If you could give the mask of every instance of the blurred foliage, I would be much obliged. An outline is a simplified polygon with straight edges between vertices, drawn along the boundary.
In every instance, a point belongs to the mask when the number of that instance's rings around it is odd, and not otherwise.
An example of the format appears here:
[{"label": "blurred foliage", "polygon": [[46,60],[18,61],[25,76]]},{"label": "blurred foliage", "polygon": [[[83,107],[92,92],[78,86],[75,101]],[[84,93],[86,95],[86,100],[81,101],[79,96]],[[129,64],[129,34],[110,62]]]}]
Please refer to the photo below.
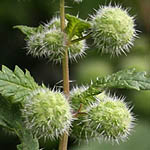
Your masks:
[{"label": "blurred foliage", "polygon": [[[24,36],[18,31],[12,28],[13,26],[18,25],[26,25],[35,27],[42,23],[47,22],[54,16],[59,15],[59,0],[0,0],[0,34],[1,32],[0,41],[0,65],[3,64],[7,66],[12,69],[17,65],[22,68],[27,68],[31,73],[39,84],[43,82],[50,87],[55,85],[61,87],[62,85],[56,83],[62,80],[61,65],[55,65],[50,62],[47,63],[45,60],[33,58],[30,56],[26,56],[25,51],[26,44],[25,46]],[[135,44],[131,50],[127,57],[123,56],[116,58],[111,58],[107,55],[102,55],[96,52],[94,47],[88,50],[85,59],[79,60],[78,63],[70,63],[70,79],[75,81],[75,83],[71,83],[71,87],[72,86],[77,83],[81,85],[86,82],[90,82],[92,78],[94,78],[97,76],[101,76],[115,72],[121,69],[130,68],[134,67],[141,71],[145,70],[148,72],[150,72],[150,22],[150,0],[111,0],[111,1],[112,5],[119,4],[123,6],[123,8],[129,7],[130,14],[135,16],[137,27],[136,25],[136,29],[141,31],[139,33],[139,37],[135,42]],[[75,149],[85,150],[83,149],[91,150],[106,149],[117,150],[134,149],[139,150],[137,149],[149,150],[150,148],[149,142],[150,128],[150,124],[145,125],[144,123],[137,125],[136,132],[133,134],[128,142],[119,146],[112,146],[103,144],[93,143],[90,144],[86,147],[81,148],[81,147]],[[100,0],[102,1],[94,0],[83,0],[83,3],[78,4],[73,2],[73,0],[66,0],[66,12],[76,16],[77,15],[84,19],[89,19],[91,14],[95,13],[94,9],[98,9],[102,5],[109,4],[110,0]],[[124,92],[127,97],[127,100],[134,105],[134,112],[140,120],[143,116],[146,120],[146,122],[150,121],[149,119],[150,113],[150,92],[141,92],[141,93],[134,91],[126,91]],[[11,149],[16,149],[15,145],[19,143],[18,139],[13,136],[6,136],[3,131],[0,131],[0,147],[5,150],[10,149],[8,145],[10,144]],[[49,143],[41,141],[41,146],[46,145],[47,149],[52,149]],[[87,41],[87,45],[91,45],[91,39]]]}]

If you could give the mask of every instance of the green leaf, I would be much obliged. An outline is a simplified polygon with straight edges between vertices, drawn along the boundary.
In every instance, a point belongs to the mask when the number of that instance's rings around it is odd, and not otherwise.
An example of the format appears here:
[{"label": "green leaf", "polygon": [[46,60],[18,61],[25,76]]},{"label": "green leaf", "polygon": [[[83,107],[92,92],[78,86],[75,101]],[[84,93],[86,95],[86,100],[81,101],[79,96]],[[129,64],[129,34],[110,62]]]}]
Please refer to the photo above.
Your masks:
[{"label": "green leaf", "polygon": [[5,98],[0,95],[0,125],[10,131],[16,134],[19,138],[21,142],[21,144],[17,146],[18,148],[18,150],[39,150],[39,144],[37,139],[33,137],[31,131],[25,128],[22,116],[20,109],[20,105],[16,103],[14,104],[13,104]]},{"label": "green leaf", "polygon": [[5,98],[4,97],[0,95],[0,125],[12,131],[16,131],[14,130],[18,128],[18,124],[22,124],[22,120],[20,116],[21,116],[20,108],[19,104],[13,104]]},{"label": "green leaf", "polygon": [[19,137],[21,141],[21,144],[19,145],[17,145],[17,149],[20,150],[39,150],[39,144],[37,138],[34,138],[30,131],[25,129],[22,130],[22,128],[19,133]]},{"label": "green leaf", "polygon": [[97,80],[93,82],[93,85],[92,83],[91,87],[98,88],[122,88],[127,89],[144,90],[150,90],[150,76],[147,75],[146,72],[136,72],[136,70],[134,69],[125,69],[127,70],[122,70],[118,72],[111,75],[107,75],[107,76],[101,78],[97,78]]},{"label": "green leaf", "polygon": [[22,33],[26,35],[28,39],[31,35],[32,35],[39,32],[42,32],[43,28],[44,28],[43,25],[41,25],[38,27],[30,27],[22,25],[18,25],[13,27],[19,29]]},{"label": "green leaf", "polygon": [[[109,75],[102,77],[98,78],[94,81],[91,84],[88,89],[81,93],[79,94],[81,95],[76,95],[73,97],[72,98],[73,105],[76,105],[76,103],[81,103],[87,105],[90,103],[94,102],[96,99],[95,100],[94,96],[97,95],[103,91],[108,88],[117,88],[126,89],[143,90],[150,90],[150,76],[147,75],[146,72],[136,72],[136,70],[134,69],[128,69],[126,70],[122,70],[118,72],[111,75]],[[81,102],[78,102],[79,101]]]},{"label": "green leaf", "polygon": [[66,29],[66,31],[69,36],[70,40],[75,36],[78,36],[79,38],[83,37],[83,33],[88,30],[91,26],[90,23],[77,17],[67,14],[66,13],[66,18],[68,22]]},{"label": "green leaf", "polygon": [[38,86],[27,70],[26,70],[25,74],[17,65],[15,68],[14,72],[7,68],[8,67],[2,66],[2,70],[0,72],[0,92],[4,97],[8,97],[13,101],[11,102],[16,102],[24,100],[24,99],[31,91],[36,89]]}]

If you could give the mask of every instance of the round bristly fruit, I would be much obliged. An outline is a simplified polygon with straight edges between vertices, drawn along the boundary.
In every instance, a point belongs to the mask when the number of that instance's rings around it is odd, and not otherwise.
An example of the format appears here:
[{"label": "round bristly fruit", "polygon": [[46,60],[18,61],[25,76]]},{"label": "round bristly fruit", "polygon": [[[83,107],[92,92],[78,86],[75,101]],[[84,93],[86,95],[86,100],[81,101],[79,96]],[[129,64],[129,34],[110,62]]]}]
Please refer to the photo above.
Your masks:
[{"label": "round bristly fruit", "polygon": [[[74,61],[75,60],[76,62],[77,58],[81,57],[79,58],[81,58],[86,54],[85,51],[87,48],[88,48],[86,43],[85,40],[81,40],[83,41],[79,41],[75,43],[72,43],[68,48],[69,59]],[[60,30],[60,19],[59,17],[55,17],[53,18],[52,18],[50,22],[46,24],[45,25],[45,30],[54,29],[52,28]],[[75,36],[74,35],[73,39],[77,39],[79,37]],[[67,20],[66,20],[65,19],[66,27],[68,22]]]},{"label": "round bristly fruit", "polygon": [[24,109],[22,109],[22,111],[25,121],[26,127],[31,130],[34,134],[35,135],[40,138],[41,137],[48,138],[52,139],[60,137],[64,132],[67,132],[68,133],[71,123],[72,119],[72,115],[70,106],[64,95],[59,92],[50,91],[49,89],[43,88],[39,88],[31,93],[31,94],[28,98],[25,103]]},{"label": "round bristly fruit", "polygon": [[124,101],[124,99],[116,97],[117,96],[107,96],[103,95],[106,93],[102,93],[102,96],[101,94],[96,97],[99,98],[98,102],[90,106],[87,117],[90,123],[89,122],[90,125],[89,126],[103,137],[104,137],[104,139],[118,142],[119,141],[124,141],[127,137],[133,127],[133,121],[135,120],[131,112],[131,108],[130,110],[127,105]]},{"label": "round bristly fruit", "polygon": [[137,36],[135,28],[134,19],[133,17],[129,16],[127,10],[123,10],[120,6],[111,7],[113,6],[106,6],[102,7],[97,11],[95,15],[92,16],[92,20],[91,22],[92,26],[91,31],[92,29],[92,36],[94,40],[94,42],[98,49],[103,53],[109,53],[112,55],[119,55],[123,53],[129,52],[129,48],[133,45],[133,42],[136,36]]},{"label": "round bristly fruit", "polygon": [[56,62],[61,61],[63,54],[64,54],[65,46],[63,42],[63,40],[64,34],[59,30],[55,28],[38,33],[35,33],[35,34],[31,36],[27,42],[27,46],[28,54],[30,54],[36,57],[43,57],[48,58],[48,59]]},{"label": "round bristly fruit", "polygon": [[[59,62],[61,63],[62,59],[63,59],[66,48],[66,46],[64,40],[64,34],[60,29],[60,20],[58,17],[54,17],[49,23],[43,25],[43,31],[35,33],[36,34],[31,35],[27,41],[27,53],[32,55],[33,56],[38,57],[42,57],[47,58],[47,59],[56,63]],[[68,48],[68,52],[69,58],[70,60],[74,60],[76,61],[78,57],[82,57],[85,55],[85,51],[87,47],[84,39],[81,41],[71,44]],[[74,38],[76,38],[75,36]]]},{"label": "round bristly fruit", "polygon": [[78,119],[73,122],[72,137],[77,137],[76,139],[80,141],[83,139],[87,140],[93,138],[91,139],[96,139],[100,141],[104,139],[105,140],[115,142],[123,141],[127,139],[128,135],[133,127],[135,118],[133,116],[130,107],[129,109],[126,103],[125,103],[123,98],[119,98],[115,96],[111,96],[105,92],[102,92],[102,93],[98,95],[95,97],[96,101],[91,104],[87,109],[84,109],[84,114],[79,116]]}]

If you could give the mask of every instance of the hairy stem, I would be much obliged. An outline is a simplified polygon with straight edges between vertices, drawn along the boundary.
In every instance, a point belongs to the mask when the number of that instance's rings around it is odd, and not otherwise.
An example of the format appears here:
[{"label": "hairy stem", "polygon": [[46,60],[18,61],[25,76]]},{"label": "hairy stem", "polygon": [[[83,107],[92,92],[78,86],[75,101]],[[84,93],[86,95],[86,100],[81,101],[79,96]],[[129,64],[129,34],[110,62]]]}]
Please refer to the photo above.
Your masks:
[{"label": "hairy stem", "polygon": [[[64,57],[62,61],[63,75],[63,86],[64,92],[67,98],[69,98],[69,69],[68,58],[68,54],[67,41],[65,33],[64,35],[64,42],[66,45],[65,53]],[[61,27],[61,31],[64,32],[65,28],[65,10],[64,6],[65,0],[60,0],[60,17]],[[64,133],[60,140],[59,146],[59,150],[67,150],[68,141],[68,137],[67,133]]]}]

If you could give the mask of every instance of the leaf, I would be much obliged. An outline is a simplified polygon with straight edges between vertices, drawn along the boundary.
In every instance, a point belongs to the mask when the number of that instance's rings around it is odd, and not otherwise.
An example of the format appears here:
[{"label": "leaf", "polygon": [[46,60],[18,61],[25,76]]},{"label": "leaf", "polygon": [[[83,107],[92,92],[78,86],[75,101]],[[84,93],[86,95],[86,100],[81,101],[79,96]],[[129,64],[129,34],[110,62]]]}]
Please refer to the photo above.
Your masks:
[{"label": "leaf", "polygon": [[136,70],[134,69],[125,69],[127,70],[123,70],[118,72],[111,75],[107,75],[107,76],[101,78],[97,78],[97,80],[93,82],[93,85],[92,83],[91,87],[98,88],[122,88],[127,89],[144,90],[150,90],[150,77],[146,75],[146,72],[136,72]]},{"label": "leaf", "polygon": [[15,103],[16,104],[13,104],[5,98],[0,95],[0,125],[4,127],[8,130],[9,130],[14,133],[16,133],[19,138],[21,142],[21,144],[17,146],[18,148],[18,150],[39,150],[39,144],[37,139],[33,137],[32,133],[27,129],[25,128],[22,116],[20,109],[20,105]]},{"label": "leaf", "polygon": [[30,131],[25,129],[24,129],[20,131],[19,137],[21,141],[21,144],[19,145],[17,145],[17,149],[20,150],[39,150],[39,144],[37,138],[34,138]]},{"label": "leaf", "polygon": [[27,96],[31,91],[36,89],[38,86],[27,70],[26,70],[25,74],[17,65],[15,68],[14,72],[7,68],[8,67],[2,66],[2,71],[0,71],[0,92],[4,97],[8,97],[13,101],[11,102],[16,102],[24,100],[25,96]]},{"label": "leaf", "polygon": [[26,38],[28,38],[32,35],[39,32],[42,32],[43,28],[44,28],[43,25],[41,25],[38,27],[30,27],[22,25],[18,25],[13,27],[18,29],[28,37]]},{"label": "leaf", "polygon": [[109,75],[102,77],[98,78],[94,81],[91,84],[88,89],[81,93],[80,95],[72,97],[72,99],[73,103],[77,103],[77,100],[80,100],[80,103],[87,105],[90,103],[94,102],[96,99],[95,100],[94,96],[97,95],[103,91],[104,89],[109,88],[118,88],[140,90],[150,90],[150,77],[146,75],[146,72],[136,72],[136,70],[134,69],[129,69],[125,70],[122,70],[118,72],[111,75]]},{"label": "leaf", "polygon": [[66,13],[66,18],[68,22],[66,29],[67,34],[68,34],[70,39],[73,39],[71,38],[75,36],[82,37],[83,37],[83,33],[91,27],[90,23],[89,23],[86,21],[74,16],[67,14]]},{"label": "leaf", "polygon": [[20,107],[18,104],[13,104],[5,98],[4,97],[0,95],[0,125],[10,130],[14,131],[16,131],[14,130],[18,128],[18,124],[22,124],[22,120],[20,116],[21,116]]}]

